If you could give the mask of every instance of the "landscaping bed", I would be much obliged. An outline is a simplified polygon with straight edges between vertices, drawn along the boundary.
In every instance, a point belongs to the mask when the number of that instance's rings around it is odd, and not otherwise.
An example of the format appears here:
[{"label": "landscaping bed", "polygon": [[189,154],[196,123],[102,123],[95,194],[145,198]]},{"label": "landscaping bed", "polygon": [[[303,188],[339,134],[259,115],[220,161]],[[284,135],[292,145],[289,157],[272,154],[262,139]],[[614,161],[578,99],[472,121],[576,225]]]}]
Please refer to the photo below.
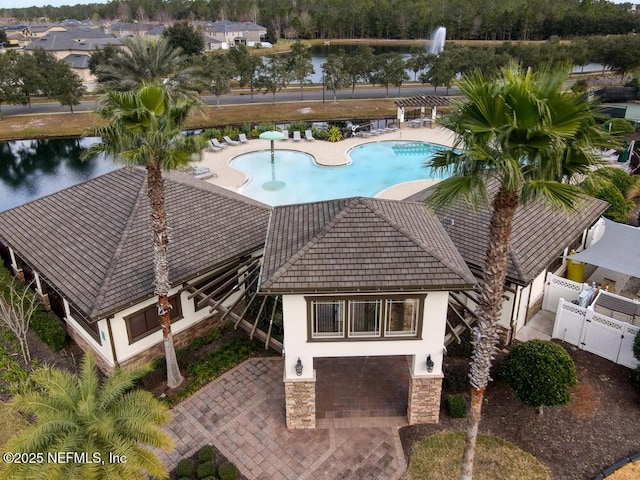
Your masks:
[{"label": "landscaping bed", "polygon": [[[575,361],[579,384],[571,389],[571,401],[567,406],[546,407],[540,416],[535,408],[524,405],[516,396],[512,389],[495,374],[486,392],[480,432],[507,440],[534,456],[549,468],[553,479],[564,480],[591,479],[601,471],[621,459],[640,451],[640,392],[634,387],[632,370],[574,347],[565,343],[561,343]],[[450,393],[456,393],[456,385],[459,381],[445,381],[440,419],[440,423],[436,425],[420,425],[405,427],[399,431],[407,460],[415,441],[439,431],[465,431],[467,419],[451,419],[445,411],[445,398]],[[454,373],[450,378],[464,379],[469,359],[458,357],[444,357],[447,368]]]}]

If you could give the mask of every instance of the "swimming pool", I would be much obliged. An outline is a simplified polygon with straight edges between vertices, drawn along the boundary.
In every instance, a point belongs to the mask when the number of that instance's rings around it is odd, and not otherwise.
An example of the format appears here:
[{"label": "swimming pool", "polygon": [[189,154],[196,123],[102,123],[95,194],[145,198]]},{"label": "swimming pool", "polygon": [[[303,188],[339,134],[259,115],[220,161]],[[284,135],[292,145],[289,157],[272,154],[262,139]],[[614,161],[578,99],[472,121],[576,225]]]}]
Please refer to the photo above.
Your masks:
[{"label": "swimming pool", "polygon": [[436,178],[431,171],[423,167],[424,162],[436,152],[447,147],[427,143],[408,141],[382,141],[363,144],[353,148],[348,152],[351,162],[342,166],[322,166],[315,163],[313,156],[304,152],[292,150],[275,150],[275,162],[271,163],[269,150],[251,152],[237,156],[231,162],[231,166],[249,175],[249,180],[240,190],[242,194],[270,205],[279,205],[308,202],[355,196],[373,197],[380,191],[393,185],[414,180]]}]

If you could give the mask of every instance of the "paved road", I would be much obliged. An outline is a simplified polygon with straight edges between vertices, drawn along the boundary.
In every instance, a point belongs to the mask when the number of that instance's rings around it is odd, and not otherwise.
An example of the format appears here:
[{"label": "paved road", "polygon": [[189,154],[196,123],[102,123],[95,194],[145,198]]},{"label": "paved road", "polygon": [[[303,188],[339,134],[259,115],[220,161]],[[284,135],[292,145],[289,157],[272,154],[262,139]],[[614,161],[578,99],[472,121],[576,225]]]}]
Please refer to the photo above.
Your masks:
[{"label": "paved road", "polygon": [[[2,105],[2,115],[46,114],[64,112],[69,112],[68,107],[62,107],[58,102],[34,103],[30,111],[27,106],[13,105]],[[433,87],[409,85],[402,88],[399,95],[397,88],[390,88],[388,98],[402,98],[420,94],[455,95],[459,94],[459,89],[451,88],[448,93],[446,88],[441,87],[434,91]],[[272,103],[272,95],[254,92],[253,99],[248,91],[244,93],[227,95],[220,97],[220,104],[225,105],[237,105],[255,103]],[[360,99],[367,99],[386,98],[387,94],[385,88],[357,88],[353,98]],[[294,86],[276,94],[276,102],[293,102],[300,101],[300,90]],[[322,89],[305,89],[303,101],[319,101],[323,100]],[[74,107],[74,111],[78,112],[95,110],[96,101],[84,101]],[[350,89],[337,92],[337,99],[352,99]],[[209,105],[214,105],[218,102],[215,96],[210,95],[202,97],[203,101]],[[326,102],[333,102],[333,92],[326,91],[324,97]]]}]

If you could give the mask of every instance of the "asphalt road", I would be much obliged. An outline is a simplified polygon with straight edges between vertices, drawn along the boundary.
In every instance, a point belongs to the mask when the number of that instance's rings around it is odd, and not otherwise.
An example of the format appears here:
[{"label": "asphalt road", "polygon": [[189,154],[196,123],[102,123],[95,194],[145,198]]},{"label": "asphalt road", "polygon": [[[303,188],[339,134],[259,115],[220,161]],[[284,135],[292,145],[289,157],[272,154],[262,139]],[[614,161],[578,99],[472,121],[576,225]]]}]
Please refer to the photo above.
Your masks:
[{"label": "asphalt road", "polygon": [[[64,113],[69,111],[69,107],[63,107],[57,102],[33,103],[30,111],[27,106],[15,105],[2,105],[2,114],[6,116],[33,114],[43,114]],[[459,90],[455,88],[450,88],[448,93],[446,88],[440,87],[435,90],[431,87],[410,85],[403,87],[398,95],[398,88],[390,87],[388,94],[389,99],[403,98],[421,94],[432,95],[447,95],[451,96],[459,94]],[[272,97],[271,93],[266,94],[256,91],[253,96],[253,101],[249,92],[237,94],[224,95],[220,99],[220,105],[237,105],[255,103],[272,103]],[[374,99],[387,98],[386,88],[356,88],[353,98],[358,99]],[[301,101],[299,88],[293,86],[276,94],[276,102],[296,102]],[[304,91],[303,101],[323,101],[323,96],[322,88],[309,88]],[[74,106],[74,112],[91,111],[96,108],[96,101],[83,101],[78,105]],[[337,99],[352,99],[351,89],[337,92]],[[216,105],[218,99],[214,96],[209,95],[201,97],[207,105]],[[333,102],[333,92],[325,90],[324,101]]]}]

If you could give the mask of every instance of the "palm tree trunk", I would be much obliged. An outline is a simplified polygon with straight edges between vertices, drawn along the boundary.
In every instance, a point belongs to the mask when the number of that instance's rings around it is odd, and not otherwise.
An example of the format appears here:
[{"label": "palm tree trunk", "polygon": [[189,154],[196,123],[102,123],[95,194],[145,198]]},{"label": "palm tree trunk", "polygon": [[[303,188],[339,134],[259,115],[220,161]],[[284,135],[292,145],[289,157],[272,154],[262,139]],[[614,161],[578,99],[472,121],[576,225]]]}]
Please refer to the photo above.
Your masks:
[{"label": "palm tree trunk", "polygon": [[493,201],[484,279],[482,284],[480,302],[478,310],[479,324],[474,330],[473,349],[470,372],[470,382],[472,387],[471,404],[468,428],[467,429],[461,474],[460,480],[472,480],[476,440],[481,416],[482,403],[485,390],[490,380],[490,371],[493,359],[497,352],[499,339],[497,325],[502,307],[502,295],[506,274],[506,269],[510,246],[513,219],[519,203],[518,191],[511,191],[501,185]]},{"label": "palm tree trunk", "polygon": [[155,292],[158,296],[158,308],[159,322],[162,328],[167,368],[167,387],[176,389],[183,381],[177,361],[171,328],[170,316],[171,308],[168,298],[168,294],[170,286],[167,252],[168,242],[164,192],[161,167],[157,164],[147,164],[147,190],[152,212],[152,226],[154,241],[154,248]]}]

